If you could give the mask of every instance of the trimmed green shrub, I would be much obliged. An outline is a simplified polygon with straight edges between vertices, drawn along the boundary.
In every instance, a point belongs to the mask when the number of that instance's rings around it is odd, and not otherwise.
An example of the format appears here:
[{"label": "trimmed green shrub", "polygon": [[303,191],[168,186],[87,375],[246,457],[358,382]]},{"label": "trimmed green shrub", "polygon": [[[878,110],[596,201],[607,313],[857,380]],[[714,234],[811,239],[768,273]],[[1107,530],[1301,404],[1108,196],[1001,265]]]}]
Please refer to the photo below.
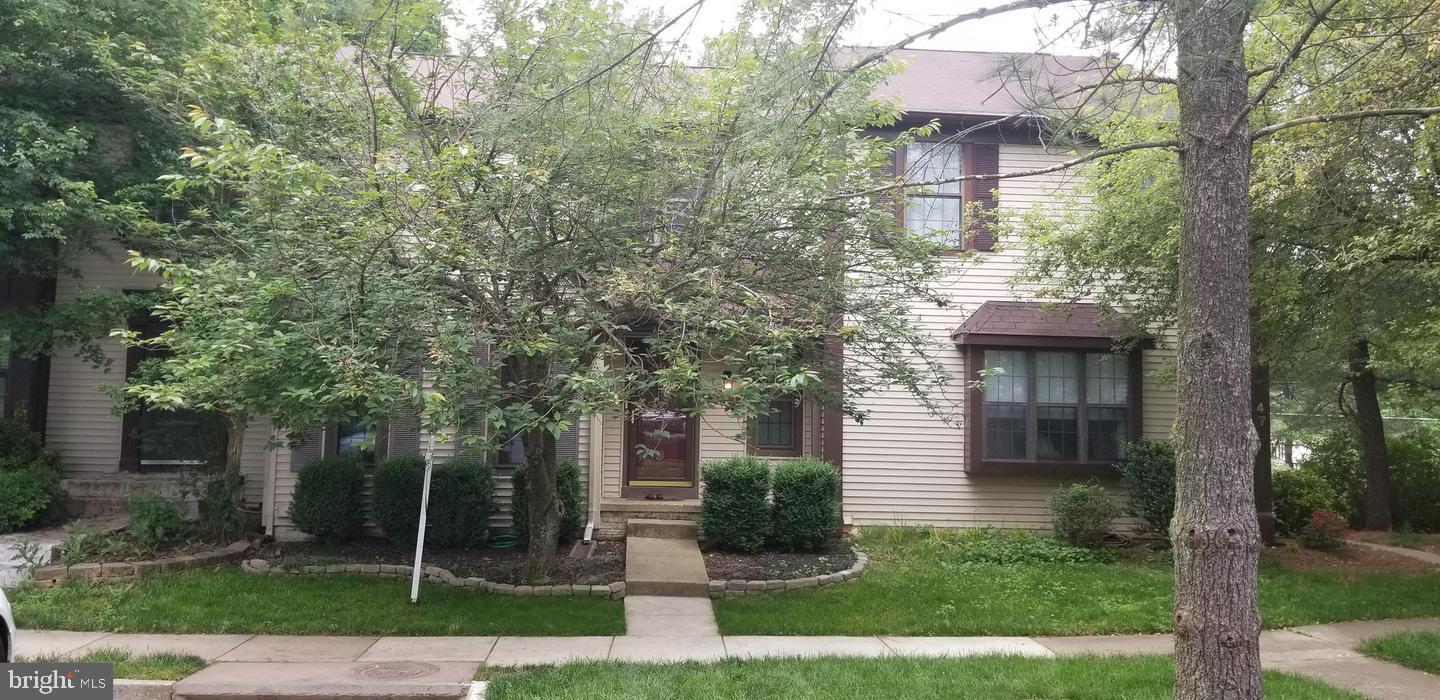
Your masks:
[{"label": "trimmed green shrub", "polygon": [[135,494],[127,499],[130,516],[129,531],[140,545],[148,550],[153,551],[162,545],[179,539],[186,526],[174,500],[155,492]]},{"label": "trimmed green shrub", "polygon": [[30,429],[22,411],[8,417],[0,416],[0,534],[33,525],[44,519],[61,501],[59,454],[44,446],[40,436]]},{"label": "trimmed green shrub", "polygon": [[10,532],[35,524],[57,499],[59,491],[59,479],[47,471],[35,469],[0,471],[0,533]]},{"label": "trimmed green shrub", "polygon": [[1340,497],[1332,485],[1315,471],[1302,468],[1275,471],[1272,478],[1273,488],[1273,508],[1279,533],[1289,536],[1297,536],[1310,520],[1314,511],[1321,510],[1336,512],[1340,509]]},{"label": "trimmed green shrub", "polygon": [[1128,443],[1123,447],[1120,460],[1116,464],[1122,484],[1129,496],[1128,514],[1140,520],[1144,531],[1168,540],[1170,523],[1173,517],[1175,498],[1175,454],[1173,444],[1167,440],[1141,440]]},{"label": "trimmed green shrub", "polygon": [[313,461],[301,468],[288,511],[292,523],[302,532],[326,541],[341,541],[354,538],[360,532],[364,522],[366,509],[363,495],[364,469],[354,455],[344,454]]},{"label": "trimmed green shrub", "polygon": [[707,544],[718,549],[749,553],[759,551],[768,539],[771,517],[770,508],[767,499],[771,483],[771,473],[768,463],[753,457],[738,457],[729,459],[709,462],[702,466],[702,508],[699,521],[700,534]]},{"label": "trimmed green shrub", "polygon": [[[573,458],[557,459],[557,492],[560,502],[560,541],[568,541],[579,536],[585,523],[584,497],[578,464]],[[525,489],[526,479],[524,466],[518,466],[512,474],[513,493],[511,501],[512,531],[521,544],[528,544],[528,503]]]},{"label": "trimmed green shrub", "polygon": [[1072,545],[1082,547],[1100,547],[1113,521],[1122,512],[1115,499],[1100,485],[1078,483],[1056,489],[1050,500],[1054,534],[1063,541]]},{"label": "trimmed green shrub", "polygon": [[458,457],[439,464],[433,471],[428,511],[426,537],[428,542],[440,547],[481,547],[489,540],[489,520],[494,511],[494,476],[492,468],[480,459]]},{"label": "trimmed green shrub", "polygon": [[426,463],[422,456],[415,454],[392,457],[382,461],[375,468],[372,489],[372,513],[374,520],[388,539],[399,544],[413,544],[415,540]]},{"label": "trimmed green shrub", "polygon": [[818,458],[780,461],[775,468],[772,477],[773,499],[771,510],[771,539],[779,547],[802,551],[813,551],[820,548],[834,535],[839,524],[839,513],[837,498],[839,475],[834,466]]},{"label": "trimmed green shrub", "polygon": [[[1391,465],[1392,492],[1394,496],[1394,523],[1396,527],[1407,527],[1417,532],[1440,532],[1440,430],[1417,430],[1393,437],[1387,443]],[[1363,527],[1367,510],[1364,467],[1356,438],[1349,430],[1341,430],[1331,434],[1318,443],[1302,464],[1302,469],[1316,473],[1331,485],[1339,497],[1339,513],[1344,516],[1352,527]]]}]

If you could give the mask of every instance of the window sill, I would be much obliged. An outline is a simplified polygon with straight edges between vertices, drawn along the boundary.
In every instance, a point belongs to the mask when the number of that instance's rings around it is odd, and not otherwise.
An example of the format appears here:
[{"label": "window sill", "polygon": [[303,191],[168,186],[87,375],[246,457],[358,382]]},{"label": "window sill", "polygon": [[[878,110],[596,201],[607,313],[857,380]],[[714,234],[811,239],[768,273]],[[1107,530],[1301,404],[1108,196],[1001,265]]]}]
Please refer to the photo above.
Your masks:
[{"label": "window sill", "polygon": [[966,469],[968,473],[978,475],[1084,477],[1110,478],[1119,476],[1113,462],[1058,462],[983,460],[969,462]]}]

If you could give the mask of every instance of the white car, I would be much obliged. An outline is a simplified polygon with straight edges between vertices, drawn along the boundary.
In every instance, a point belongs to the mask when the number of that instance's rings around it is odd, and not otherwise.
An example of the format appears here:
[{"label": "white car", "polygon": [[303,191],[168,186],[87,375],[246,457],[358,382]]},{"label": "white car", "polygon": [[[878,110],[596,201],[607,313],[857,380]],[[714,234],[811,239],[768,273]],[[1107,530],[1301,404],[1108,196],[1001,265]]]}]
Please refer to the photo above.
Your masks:
[{"label": "white car", "polygon": [[0,625],[0,663],[9,663],[14,661],[16,630],[13,614],[3,590],[0,590],[0,620],[3,620],[3,625]]}]

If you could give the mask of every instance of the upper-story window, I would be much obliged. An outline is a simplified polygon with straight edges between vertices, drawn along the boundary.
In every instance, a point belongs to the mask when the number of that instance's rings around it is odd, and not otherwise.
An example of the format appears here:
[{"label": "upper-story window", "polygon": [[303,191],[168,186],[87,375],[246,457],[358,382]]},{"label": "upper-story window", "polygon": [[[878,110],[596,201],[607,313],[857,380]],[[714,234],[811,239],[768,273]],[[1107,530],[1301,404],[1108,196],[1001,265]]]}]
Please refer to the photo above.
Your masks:
[{"label": "upper-story window", "polygon": [[[907,230],[953,248],[962,247],[962,223],[964,207],[963,189],[960,182],[949,182],[912,190],[905,207],[904,219]],[[914,183],[929,182],[963,176],[963,145],[956,143],[922,143],[908,144],[904,156],[906,180]]]}]

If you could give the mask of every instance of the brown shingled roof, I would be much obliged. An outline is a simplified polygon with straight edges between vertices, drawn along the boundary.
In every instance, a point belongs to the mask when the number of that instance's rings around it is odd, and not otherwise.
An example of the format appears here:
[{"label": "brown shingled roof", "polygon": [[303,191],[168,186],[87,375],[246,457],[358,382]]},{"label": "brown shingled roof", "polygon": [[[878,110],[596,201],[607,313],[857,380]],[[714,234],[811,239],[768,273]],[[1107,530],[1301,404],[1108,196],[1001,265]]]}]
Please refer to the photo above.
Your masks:
[{"label": "brown shingled roof", "polygon": [[1019,341],[1021,337],[1090,340],[1099,346],[1127,336],[1126,330],[1114,315],[1100,305],[1087,303],[1059,304],[1032,302],[991,300],[984,303],[952,333],[952,340],[962,344],[993,344]]},{"label": "brown shingled roof", "polygon": [[898,96],[903,111],[920,113],[955,114],[1002,116],[1029,112],[1033,95],[1068,92],[1079,83],[1096,81],[1101,70],[1102,60],[1085,56],[915,49],[895,51],[893,58],[904,62],[904,69],[874,90],[873,97]]}]

